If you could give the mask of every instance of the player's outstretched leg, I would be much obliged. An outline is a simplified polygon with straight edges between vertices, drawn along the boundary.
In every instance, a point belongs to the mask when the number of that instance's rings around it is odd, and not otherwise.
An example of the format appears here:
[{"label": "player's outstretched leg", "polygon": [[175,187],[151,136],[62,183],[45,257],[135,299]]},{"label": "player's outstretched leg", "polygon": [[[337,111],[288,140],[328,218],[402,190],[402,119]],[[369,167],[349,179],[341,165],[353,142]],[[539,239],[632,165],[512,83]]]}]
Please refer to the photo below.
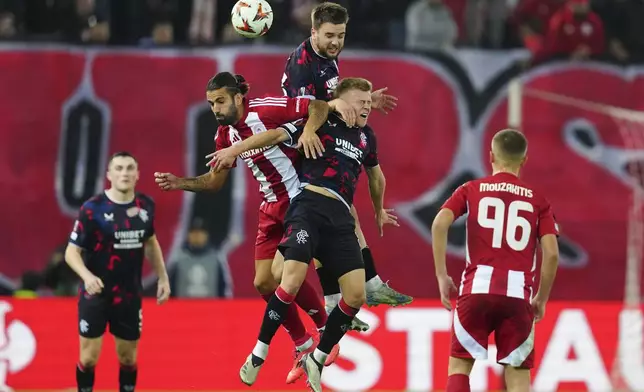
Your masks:
[{"label": "player's outstretched leg", "polygon": [[356,269],[342,275],[339,280],[342,296],[338,304],[329,315],[326,327],[319,344],[314,353],[305,355],[302,360],[302,365],[307,375],[309,387],[315,392],[321,392],[321,374],[325,361],[335,345],[337,345],[347,331],[346,326],[350,325],[360,308],[365,302],[364,269]]},{"label": "player's outstretched leg", "polygon": [[80,337],[80,358],[79,362],[76,366],[76,374],[77,388],[78,392],[92,392],[93,390],[95,378],[95,374],[94,370],[101,352],[102,341],[102,337],[94,338],[88,338]]},{"label": "player's outstretched leg", "polygon": [[[289,307],[287,315],[283,322],[285,328],[295,345],[297,350],[306,350],[313,346],[314,343],[312,337],[307,331],[301,319],[296,305],[292,303]],[[254,285],[257,290],[265,301],[268,302],[274,294],[278,284],[274,279],[271,271],[272,259],[255,260],[255,271]]]},{"label": "player's outstretched leg", "polygon": [[137,356],[137,352],[138,340],[125,340],[115,337],[116,349],[120,367],[119,372],[119,392],[133,392],[135,389],[137,378],[137,364],[136,360]]},{"label": "player's outstretched leg", "polygon": [[308,268],[308,263],[288,259],[285,263],[282,282],[268,302],[267,305],[257,342],[252,352],[247,358],[240,370],[240,377],[243,383],[250,386],[256,381],[259,372],[268,354],[268,349],[273,337],[287,316],[289,308],[292,304],[300,287],[305,280]]},{"label": "player's outstretched leg", "polygon": [[[337,280],[330,271],[322,266],[316,259],[315,264],[316,270],[323,292],[325,303],[325,312],[329,315],[338,304],[342,296],[341,294],[340,287]],[[367,331],[371,326],[357,317],[354,317],[351,323],[350,329],[355,331],[362,332]]]}]

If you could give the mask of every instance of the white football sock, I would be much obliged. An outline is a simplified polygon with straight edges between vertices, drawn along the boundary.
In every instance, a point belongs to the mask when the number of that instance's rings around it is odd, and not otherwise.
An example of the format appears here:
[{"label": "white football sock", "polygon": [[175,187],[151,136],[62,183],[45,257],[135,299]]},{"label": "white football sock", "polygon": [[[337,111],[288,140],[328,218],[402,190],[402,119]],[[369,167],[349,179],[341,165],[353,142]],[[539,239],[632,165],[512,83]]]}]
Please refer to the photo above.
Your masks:
[{"label": "white football sock", "polygon": [[325,353],[316,348],[313,355],[314,359],[320,364],[324,365],[325,362],[328,355],[328,354]]},{"label": "white football sock", "polygon": [[301,352],[306,350],[310,348],[313,344],[314,343],[312,337],[310,337],[306,342],[301,345],[297,346],[296,347],[297,350]]},{"label": "white football sock", "polygon": [[338,294],[328,295],[324,297],[325,301],[325,305],[326,307],[331,309],[335,308],[338,304],[341,298],[342,298],[341,293],[336,293]]},{"label": "white football sock", "polygon": [[269,346],[261,341],[257,341],[257,342],[252,352],[252,354],[264,360],[266,359],[268,352]]},{"label": "white football sock", "polygon": [[384,283],[379,276],[380,275],[376,275],[376,276],[367,281],[365,286],[366,290],[372,292],[377,290],[381,287],[382,287]]}]

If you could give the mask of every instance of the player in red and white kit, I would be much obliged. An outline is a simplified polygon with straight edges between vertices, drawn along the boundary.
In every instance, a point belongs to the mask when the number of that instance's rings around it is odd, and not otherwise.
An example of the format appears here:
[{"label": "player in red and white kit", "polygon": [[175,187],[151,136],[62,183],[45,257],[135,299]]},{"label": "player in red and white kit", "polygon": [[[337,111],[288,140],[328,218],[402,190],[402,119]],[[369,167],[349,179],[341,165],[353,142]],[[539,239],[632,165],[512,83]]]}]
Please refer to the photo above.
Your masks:
[{"label": "player in red and white kit", "polygon": [[[306,119],[306,127],[316,130],[326,121],[329,111],[334,109],[334,103],[302,97],[290,98],[284,96],[249,99],[245,97],[249,87],[241,75],[222,72],[212,78],[207,85],[207,99],[220,125],[215,136],[216,149],[220,150],[229,147],[258,133],[277,128],[285,124]],[[260,205],[258,231],[255,246],[255,274],[254,285],[265,300],[270,300],[278,286],[271,272],[271,266],[284,232],[283,221],[292,197],[298,194],[300,185],[296,168],[299,152],[295,149],[281,144],[245,152],[241,157],[260,184],[259,189],[264,202]],[[155,173],[156,181],[162,190],[207,191],[217,191],[223,186],[231,167],[217,170],[212,169],[209,173],[193,178],[179,178],[170,173]],[[312,336],[306,330],[299,315],[296,305],[292,303],[283,324],[296,345],[296,357],[312,351],[316,346]],[[315,289],[309,282],[305,282],[294,301],[311,317],[319,330],[325,327],[327,317],[324,306]],[[339,353],[336,346],[326,365],[332,363]]]},{"label": "player in red and white kit", "polygon": [[[527,157],[527,140],[522,133],[509,129],[498,132],[493,138],[490,156],[493,172],[491,176],[468,182],[459,187],[445,203],[433,222],[432,231],[434,261],[443,305],[451,311],[450,291],[456,288],[446,269],[447,231],[456,218],[466,214],[466,265],[462,276],[453,323],[453,331],[447,392],[470,392],[469,375],[475,360],[487,359],[488,336],[494,331],[497,350],[497,362],[504,365],[507,390],[513,392],[530,391],[530,372],[534,359],[534,322],[542,319],[555,277],[558,261],[558,228],[550,205],[544,196],[519,179],[519,172]],[[540,284],[537,293],[533,296],[537,246],[540,242],[543,255]]]}]

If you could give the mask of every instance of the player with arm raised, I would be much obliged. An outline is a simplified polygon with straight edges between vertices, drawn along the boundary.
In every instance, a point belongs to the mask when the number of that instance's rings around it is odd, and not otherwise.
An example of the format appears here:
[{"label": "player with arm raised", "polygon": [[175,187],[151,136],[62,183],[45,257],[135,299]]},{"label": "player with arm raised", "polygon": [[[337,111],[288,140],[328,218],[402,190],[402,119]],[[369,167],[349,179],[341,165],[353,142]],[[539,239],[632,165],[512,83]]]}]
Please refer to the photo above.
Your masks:
[{"label": "player with arm raised", "polygon": [[161,304],[168,300],[170,293],[169,281],[161,249],[154,232],[155,204],[148,196],[135,192],[135,186],[139,178],[138,163],[132,155],[126,152],[120,152],[113,155],[108,164],[107,177],[112,185],[108,190],[88,200],[81,208],[65,253],[65,260],[83,281],[79,294],[78,315],[80,342],[80,360],[76,368],[77,387],[79,392],[91,392],[94,385],[94,370],[101,352],[102,338],[108,323],[110,332],[115,338],[117,355],[120,365],[119,378],[120,392],[134,392],[137,376],[137,347],[141,332],[142,320],[142,266],[144,257],[150,261],[159,279],[158,284],[157,302]]},{"label": "player with arm raised", "polygon": [[[329,103],[306,98],[270,97],[251,99],[245,97],[249,87],[240,75],[234,76],[226,71],[218,74],[208,82],[206,96],[220,125],[215,138],[216,150],[222,150],[239,144],[253,135],[258,135],[287,123],[307,118],[306,127],[314,132],[326,121],[329,110]],[[255,274],[254,285],[262,297],[267,301],[272,297],[278,285],[271,272],[271,266],[284,231],[283,220],[291,198],[299,193],[300,184],[296,168],[299,154],[295,149],[282,145],[271,145],[245,152],[241,157],[257,179],[263,200],[259,210],[259,222],[255,248]],[[209,173],[195,178],[179,178],[169,173],[155,173],[156,181],[162,190],[217,191],[224,185],[230,169],[225,167],[217,171],[213,168]],[[284,325],[295,344],[295,357],[316,348],[312,337],[306,330],[294,303],[289,309]],[[314,286],[305,281],[295,301],[313,320],[318,328],[323,328],[328,317]],[[329,364],[335,360],[337,348],[329,359]]]},{"label": "player with arm raised", "polygon": [[[356,122],[357,127],[349,127],[343,119],[333,113],[328,120],[317,132],[324,147],[323,156],[316,159],[303,159],[300,176],[303,189],[292,201],[285,219],[286,232],[279,248],[285,259],[283,273],[280,285],[268,303],[256,345],[240,370],[240,376],[245,384],[252,385],[257,378],[260,369],[267,357],[270,343],[305,280],[311,258],[317,258],[341,287],[342,297],[330,314],[319,344],[314,353],[304,355],[301,362],[308,376],[309,386],[316,392],[321,391],[320,380],[322,368],[333,347],[340,341],[360,308],[365,302],[365,274],[361,251],[355,236],[355,221],[350,211],[359,175],[364,165],[368,174],[376,221],[381,231],[384,224],[397,225],[396,219],[383,208],[384,176],[378,162],[376,138],[371,128],[366,125],[371,108],[371,83],[365,79],[347,78],[338,85],[337,95],[352,106],[359,115]],[[288,126],[272,133],[283,132],[276,140],[293,145],[304,131],[303,127]]]},{"label": "player with arm raised", "polygon": [[[345,8],[333,2],[324,2],[315,7],[311,16],[312,22],[311,37],[302,43],[287,59],[282,85],[284,93],[289,97],[308,96],[331,101],[339,81],[338,57],[343,49],[349,15]],[[411,303],[413,298],[390,288],[378,275],[373,257],[361,228],[356,209],[352,206],[352,214],[356,220],[356,232],[365,262],[367,285],[367,305],[374,306],[379,304],[404,305]],[[334,308],[341,296],[336,280],[329,276],[323,266],[317,270],[324,292],[327,312]],[[385,93],[387,88],[372,92],[372,108],[385,113],[395,108],[397,99]],[[337,110],[351,127],[357,114],[342,102],[338,102]]]},{"label": "player with arm raised", "polygon": [[[497,362],[504,366],[507,390],[511,392],[528,392],[530,388],[530,372],[534,359],[534,322],[542,319],[555,278],[558,261],[558,228],[550,205],[544,197],[519,178],[519,172],[527,158],[527,140],[522,133],[509,129],[498,132],[493,138],[490,155],[493,172],[491,176],[468,182],[458,188],[445,203],[433,222],[432,231],[434,261],[442,302],[447,309],[451,311],[450,292],[455,286],[446,269],[447,232],[454,220],[467,213],[466,265],[462,278],[453,323],[453,333],[446,392],[470,392],[469,377],[474,361],[487,359],[488,336],[494,331],[497,350]],[[537,247],[540,242],[543,258],[539,288],[533,298],[533,286]]]}]

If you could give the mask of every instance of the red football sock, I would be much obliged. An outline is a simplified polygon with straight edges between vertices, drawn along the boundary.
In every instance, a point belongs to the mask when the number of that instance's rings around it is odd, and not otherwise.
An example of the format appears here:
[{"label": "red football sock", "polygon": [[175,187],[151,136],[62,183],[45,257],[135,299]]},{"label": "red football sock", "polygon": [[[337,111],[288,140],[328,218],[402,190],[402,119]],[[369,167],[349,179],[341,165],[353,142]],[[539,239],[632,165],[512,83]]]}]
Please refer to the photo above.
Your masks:
[{"label": "red football sock", "polygon": [[[288,308],[287,316],[282,325],[296,345],[300,345],[306,342],[309,336],[303,323],[300,317],[297,307],[296,303],[291,303]],[[273,295],[273,293],[269,294],[263,294],[262,297],[267,303]]]},{"label": "red football sock", "polygon": [[320,296],[315,289],[312,284],[305,280],[299,290],[298,294],[295,299],[295,301],[312,319],[318,329],[324,327],[327,321],[327,315]]},{"label": "red football sock", "polygon": [[470,392],[469,376],[464,374],[453,374],[448,377],[446,392]]}]

